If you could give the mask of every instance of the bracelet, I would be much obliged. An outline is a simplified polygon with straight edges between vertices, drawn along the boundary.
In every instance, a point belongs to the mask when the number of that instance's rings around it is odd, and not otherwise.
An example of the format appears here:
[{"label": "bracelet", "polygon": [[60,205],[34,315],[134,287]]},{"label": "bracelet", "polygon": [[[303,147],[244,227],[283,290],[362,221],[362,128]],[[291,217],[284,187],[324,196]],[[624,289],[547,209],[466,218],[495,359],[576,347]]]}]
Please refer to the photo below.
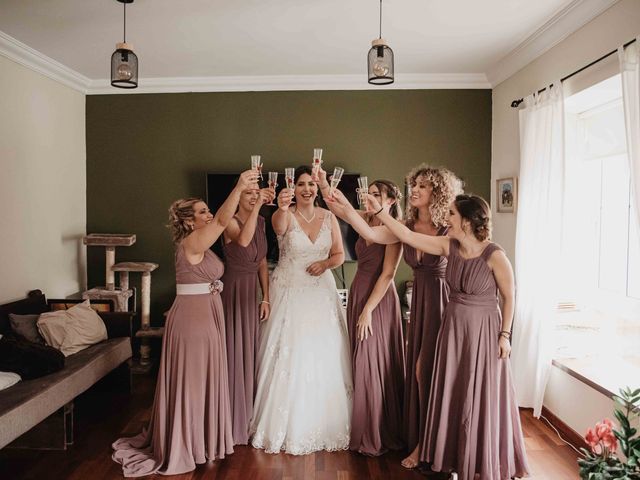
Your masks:
[{"label": "bracelet", "polygon": [[501,331],[499,332],[499,336],[503,337],[510,341],[511,339],[511,333],[508,331]]},{"label": "bracelet", "polygon": [[270,302],[268,301],[263,300],[259,302],[260,304],[264,303],[268,305],[270,305]]},{"label": "bracelet", "polygon": [[381,207],[378,211],[374,213],[374,216],[376,216],[383,211],[384,207]]}]

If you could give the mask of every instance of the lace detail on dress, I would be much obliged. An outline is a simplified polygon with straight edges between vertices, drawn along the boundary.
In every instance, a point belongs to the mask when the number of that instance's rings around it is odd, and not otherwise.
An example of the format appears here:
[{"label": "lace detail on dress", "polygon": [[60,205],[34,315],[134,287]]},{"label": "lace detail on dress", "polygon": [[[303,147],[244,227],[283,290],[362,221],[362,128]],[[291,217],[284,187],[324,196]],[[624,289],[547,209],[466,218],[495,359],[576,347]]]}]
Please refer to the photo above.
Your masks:
[{"label": "lace detail on dress", "polygon": [[252,445],[271,453],[283,451],[297,456],[320,450],[334,451],[348,449],[349,443],[353,392],[347,327],[342,312],[333,274],[329,270],[316,277],[309,275],[305,269],[312,263],[327,258],[332,245],[331,230],[331,215],[327,213],[315,242],[311,242],[293,216],[287,233],[278,237],[280,248],[280,261],[271,276],[270,288],[272,309],[269,320],[262,325],[260,347],[258,355],[258,378],[253,418],[251,423]]}]

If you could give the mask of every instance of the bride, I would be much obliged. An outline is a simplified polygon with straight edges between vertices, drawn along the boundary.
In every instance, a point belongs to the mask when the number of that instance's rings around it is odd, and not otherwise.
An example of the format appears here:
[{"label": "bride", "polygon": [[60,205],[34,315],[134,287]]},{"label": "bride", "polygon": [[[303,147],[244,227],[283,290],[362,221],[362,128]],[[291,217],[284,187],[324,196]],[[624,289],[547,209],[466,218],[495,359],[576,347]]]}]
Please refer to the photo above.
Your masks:
[{"label": "bride", "polygon": [[341,265],[344,260],[342,241],[337,220],[329,211],[315,206],[318,188],[311,175],[311,168],[302,166],[295,170],[295,190],[283,189],[278,196],[278,209],[272,216],[273,227],[278,237],[280,256],[278,264],[272,274],[270,286],[271,310],[270,319],[262,326],[258,359],[257,386],[251,429],[253,446],[271,453],[286,452],[297,456],[321,450],[348,450],[350,432],[352,396],[351,366],[347,331],[331,269]]}]

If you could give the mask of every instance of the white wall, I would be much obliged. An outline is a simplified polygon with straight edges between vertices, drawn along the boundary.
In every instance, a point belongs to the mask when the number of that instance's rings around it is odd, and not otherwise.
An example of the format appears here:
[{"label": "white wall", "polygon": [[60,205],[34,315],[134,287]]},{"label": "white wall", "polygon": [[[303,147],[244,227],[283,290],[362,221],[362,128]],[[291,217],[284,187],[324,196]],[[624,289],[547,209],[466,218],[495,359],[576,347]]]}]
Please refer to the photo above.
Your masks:
[{"label": "white wall", "polygon": [[84,288],[86,263],[84,249],[81,245],[86,229],[86,157],[85,134],[85,96],[0,55],[0,303],[23,298],[28,290],[39,288],[49,297],[62,297]]},{"label": "white wall", "polygon": [[[495,179],[519,175],[519,143],[518,110],[510,107],[512,100],[521,98],[578,69],[639,35],[640,31],[640,0],[622,0],[617,3],[521,70],[494,88],[493,93],[492,160],[492,205],[495,205]],[[612,416],[612,402],[593,389],[554,368],[544,400],[545,406],[576,431],[584,435],[586,426],[591,426],[603,418]],[[514,260],[516,222],[514,214],[496,213],[494,207],[494,240],[504,247],[509,257]]]}]

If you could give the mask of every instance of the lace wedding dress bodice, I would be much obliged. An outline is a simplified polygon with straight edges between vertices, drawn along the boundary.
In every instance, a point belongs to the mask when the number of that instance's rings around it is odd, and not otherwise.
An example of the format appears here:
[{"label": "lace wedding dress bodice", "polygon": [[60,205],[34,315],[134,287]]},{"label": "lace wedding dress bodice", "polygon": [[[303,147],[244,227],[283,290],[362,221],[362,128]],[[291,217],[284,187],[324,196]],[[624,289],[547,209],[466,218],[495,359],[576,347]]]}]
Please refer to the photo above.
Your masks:
[{"label": "lace wedding dress bodice", "polygon": [[322,282],[322,277],[333,276],[329,270],[325,271],[323,275],[316,277],[309,275],[305,269],[312,263],[322,260],[327,259],[332,245],[331,228],[331,214],[325,213],[325,217],[314,243],[310,239],[300,226],[295,215],[291,214],[290,225],[286,233],[277,237],[280,254],[278,264],[272,275],[271,282],[285,282],[294,288],[318,287]]},{"label": "lace wedding dress bodice", "polygon": [[292,454],[305,454],[320,450],[339,450],[348,448],[351,422],[352,380],[347,329],[332,273],[329,269],[319,276],[311,276],[305,271],[310,264],[327,258],[332,245],[331,226],[331,213],[324,211],[325,218],[315,243],[306,235],[292,214],[288,231],[278,238],[280,249],[279,263],[272,273],[270,287],[271,309],[270,318],[261,326],[256,396],[250,432],[253,436],[252,445],[271,453],[283,451]]}]

